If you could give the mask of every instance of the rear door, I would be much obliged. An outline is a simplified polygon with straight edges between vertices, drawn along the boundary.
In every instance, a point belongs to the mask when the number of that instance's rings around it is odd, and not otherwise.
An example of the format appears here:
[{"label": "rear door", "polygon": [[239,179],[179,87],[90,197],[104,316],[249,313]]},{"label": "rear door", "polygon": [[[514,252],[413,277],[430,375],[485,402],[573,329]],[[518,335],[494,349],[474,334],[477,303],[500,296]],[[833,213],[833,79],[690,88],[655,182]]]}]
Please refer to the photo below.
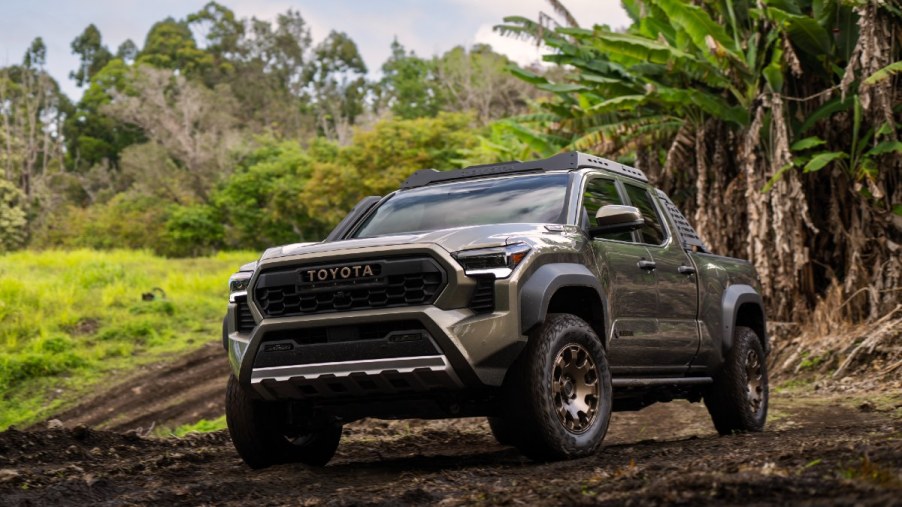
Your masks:
[{"label": "rear door", "polygon": [[692,262],[680,243],[669,230],[661,210],[649,190],[643,187],[624,182],[624,187],[630,204],[640,209],[646,224],[639,232],[639,241],[647,248],[655,267],[654,272],[658,296],[656,316],[657,326],[654,346],[648,348],[646,355],[650,369],[664,373],[682,373],[688,370],[689,364],[698,351],[699,335],[697,320],[698,301],[697,282]]}]

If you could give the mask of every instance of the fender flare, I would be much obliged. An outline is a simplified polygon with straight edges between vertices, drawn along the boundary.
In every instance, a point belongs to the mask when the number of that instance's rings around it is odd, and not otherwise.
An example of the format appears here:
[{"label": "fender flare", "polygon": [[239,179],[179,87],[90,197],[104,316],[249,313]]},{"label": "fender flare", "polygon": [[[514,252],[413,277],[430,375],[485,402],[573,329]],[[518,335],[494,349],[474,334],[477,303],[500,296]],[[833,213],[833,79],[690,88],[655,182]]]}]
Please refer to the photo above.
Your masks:
[{"label": "fender flare", "polygon": [[722,300],[722,318],[721,322],[722,330],[722,352],[724,356],[733,347],[733,334],[735,330],[739,308],[744,304],[752,304],[758,307],[761,313],[764,327],[762,342],[765,354],[769,353],[770,344],[766,331],[766,315],[762,297],[752,286],[741,284],[729,286],[724,292]]},{"label": "fender flare", "polygon": [[606,347],[609,333],[608,306],[604,291],[596,275],[583,265],[571,263],[551,263],[539,267],[522,286],[519,296],[520,308],[520,332],[525,335],[530,329],[544,321],[551,298],[559,290],[566,287],[585,287],[593,289],[598,295],[603,311],[602,317],[605,327],[605,336],[601,337]]}]

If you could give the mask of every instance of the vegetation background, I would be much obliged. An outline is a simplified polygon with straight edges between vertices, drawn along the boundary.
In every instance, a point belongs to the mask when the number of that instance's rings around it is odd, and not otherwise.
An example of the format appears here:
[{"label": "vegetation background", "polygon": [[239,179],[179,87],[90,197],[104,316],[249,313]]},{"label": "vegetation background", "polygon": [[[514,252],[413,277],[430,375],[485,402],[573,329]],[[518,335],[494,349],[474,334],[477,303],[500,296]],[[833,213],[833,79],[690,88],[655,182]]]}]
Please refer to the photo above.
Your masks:
[{"label": "vegetation background", "polygon": [[[418,56],[396,41],[377,81],[371,77],[352,38],[336,30],[316,44],[301,13],[289,9],[272,20],[239,19],[227,6],[214,2],[182,19],[167,18],[154,24],[141,45],[128,40],[113,51],[91,24],[70,45],[82,62],[70,75],[85,92],[74,104],[45,69],[46,46],[36,38],[19,64],[0,69],[0,253],[0,282],[0,428],[35,419],[114,370],[197,345],[217,336],[228,273],[269,245],[320,240],[363,195],[384,195],[414,170],[543,157],[571,148],[597,153],[641,168],[683,208],[714,252],[751,259],[761,275],[771,320],[790,330],[776,352],[781,367],[798,373],[810,368],[842,377],[859,366],[896,379],[901,371],[902,147],[897,126],[902,118],[902,9],[897,0],[625,0],[622,4],[634,22],[626,30],[582,26],[561,1],[549,0],[547,13],[499,20],[498,32],[534,41],[545,49],[545,65],[522,69],[487,46],[457,47],[438,56]],[[139,295],[157,286],[165,289],[167,299],[144,303]]]}]

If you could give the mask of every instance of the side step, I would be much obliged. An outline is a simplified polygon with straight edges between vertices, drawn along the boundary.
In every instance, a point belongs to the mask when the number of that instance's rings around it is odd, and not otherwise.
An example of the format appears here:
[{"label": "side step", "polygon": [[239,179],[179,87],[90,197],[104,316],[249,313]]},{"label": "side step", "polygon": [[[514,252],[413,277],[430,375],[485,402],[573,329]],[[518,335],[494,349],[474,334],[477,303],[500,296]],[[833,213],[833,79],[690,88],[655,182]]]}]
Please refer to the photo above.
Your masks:
[{"label": "side step", "polygon": [[679,377],[675,378],[616,378],[612,379],[612,387],[647,387],[673,385],[704,385],[713,383],[713,378],[709,377]]}]

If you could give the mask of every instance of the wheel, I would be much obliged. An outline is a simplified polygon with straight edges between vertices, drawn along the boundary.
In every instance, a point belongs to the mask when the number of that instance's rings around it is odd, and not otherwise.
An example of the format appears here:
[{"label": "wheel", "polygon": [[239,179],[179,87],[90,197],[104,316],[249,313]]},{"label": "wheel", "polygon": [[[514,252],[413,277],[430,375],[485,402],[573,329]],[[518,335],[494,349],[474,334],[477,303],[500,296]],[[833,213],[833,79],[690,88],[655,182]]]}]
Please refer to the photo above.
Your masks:
[{"label": "wheel", "polygon": [[487,420],[492,433],[498,443],[505,446],[514,445],[516,438],[514,432],[515,430],[507,419],[500,417],[488,417]]},{"label": "wheel", "polygon": [[507,412],[512,414],[510,420],[515,422],[516,431],[510,433],[514,444],[524,455],[537,460],[567,459],[591,455],[598,449],[607,431],[612,406],[611,377],[604,349],[597,335],[584,320],[569,314],[550,314],[542,326],[530,335],[528,345],[512,367],[505,389]]},{"label": "wheel", "polygon": [[747,327],[737,326],[735,330],[733,347],[727,354],[721,370],[715,377],[712,385],[704,396],[704,401],[717,431],[723,436],[738,432],[758,432],[764,429],[768,408],[768,384],[766,360],[761,340],[753,330]]},{"label": "wheel", "polygon": [[229,431],[233,444],[242,460],[253,469],[259,469],[278,464],[297,462],[315,466],[324,466],[334,455],[340,439],[342,429],[340,425],[334,424],[315,431],[300,433],[285,427],[280,422],[285,420],[284,406],[278,403],[254,399],[238,381],[234,375],[230,375],[227,387],[226,402],[226,418]]}]

